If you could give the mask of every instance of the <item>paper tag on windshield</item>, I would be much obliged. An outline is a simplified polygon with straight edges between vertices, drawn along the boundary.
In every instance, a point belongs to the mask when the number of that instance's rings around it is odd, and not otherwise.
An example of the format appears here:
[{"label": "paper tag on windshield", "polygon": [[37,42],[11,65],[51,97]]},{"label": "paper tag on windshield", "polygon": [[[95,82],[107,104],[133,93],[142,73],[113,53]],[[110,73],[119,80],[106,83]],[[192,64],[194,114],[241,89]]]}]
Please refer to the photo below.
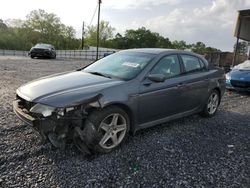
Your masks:
[{"label": "paper tag on windshield", "polygon": [[124,62],[122,65],[131,67],[136,68],[140,66],[140,64],[128,62]]}]

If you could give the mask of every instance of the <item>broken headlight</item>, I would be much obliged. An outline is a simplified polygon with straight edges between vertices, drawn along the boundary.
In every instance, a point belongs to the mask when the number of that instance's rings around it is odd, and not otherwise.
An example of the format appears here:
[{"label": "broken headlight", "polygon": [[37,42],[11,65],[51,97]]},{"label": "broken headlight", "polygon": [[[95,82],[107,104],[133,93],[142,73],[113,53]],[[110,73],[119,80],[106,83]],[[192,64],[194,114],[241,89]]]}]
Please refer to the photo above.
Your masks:
[{"label": "broken headlight", "polygon": [[42,114],[44,117],[47,117],[53,114],[51,113],[54,112],[56,108],[54,107],[49,106],[41,104],[37,104],[33,106],[30,110],[30,112]]}]

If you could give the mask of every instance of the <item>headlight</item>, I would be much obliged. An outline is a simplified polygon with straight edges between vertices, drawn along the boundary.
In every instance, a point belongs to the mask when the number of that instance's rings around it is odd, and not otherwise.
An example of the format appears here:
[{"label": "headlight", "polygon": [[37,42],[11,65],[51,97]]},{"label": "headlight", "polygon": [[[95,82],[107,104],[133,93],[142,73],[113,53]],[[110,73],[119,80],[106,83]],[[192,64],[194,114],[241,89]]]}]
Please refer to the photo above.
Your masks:
[{"label": "headlight", "polygon": [[231,78],[228,73],[227,75],[226,73],[226,80],[230,80]]},{"label": "headlight", "polygon": [[45,105],[41,104],[37,104],[33,106],[30,110],[30,112],[42,114],[44,117],[48,117],[48,116],[52,115],[52,113],[55,109],[56,108]]},{"label": "headlight", "polygon": [[61,115],[62,116],[66,115],[64,114],[75,109],[74,107],[68,107],[66,108],[59,108],[56,110],[57,114]]}]

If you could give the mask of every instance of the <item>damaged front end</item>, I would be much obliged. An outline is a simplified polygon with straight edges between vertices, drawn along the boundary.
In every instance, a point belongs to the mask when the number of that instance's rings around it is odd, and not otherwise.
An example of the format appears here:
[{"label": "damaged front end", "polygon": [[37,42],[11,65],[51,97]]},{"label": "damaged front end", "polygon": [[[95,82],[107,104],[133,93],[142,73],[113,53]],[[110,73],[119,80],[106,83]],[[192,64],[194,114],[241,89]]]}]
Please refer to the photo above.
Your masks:
[{"label": "damaged front end", "polygon": [[76,145],[82,152],[90,154],[92,145],[95,144],[95,136],[97,132],[95,128],[88,119],[88,115],[92,110],[97,109],[102,107],[99,101],[100,95],[98,95],[87,100],[79,102],[76,102],[72,105],[67,106],[63,108],[58,108],[38,103],[30,102],[22,98],[17,95],[17,99],[13,103],[13,109],[17,116],[24,122],[28,124],[40,134],[43,141],[50,141],[52,145],[58,148],[65,148],[66,142],[73,140]]}]

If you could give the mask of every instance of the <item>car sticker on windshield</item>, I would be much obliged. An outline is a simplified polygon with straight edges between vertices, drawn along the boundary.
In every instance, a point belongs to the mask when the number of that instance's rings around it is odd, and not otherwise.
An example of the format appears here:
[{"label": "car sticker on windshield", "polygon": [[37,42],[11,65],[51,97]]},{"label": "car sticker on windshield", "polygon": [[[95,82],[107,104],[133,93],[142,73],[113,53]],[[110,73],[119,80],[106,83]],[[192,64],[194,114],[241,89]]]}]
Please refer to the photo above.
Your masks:
[{"label": "car sticker on windshield", "polygon": [[136,68],[140,66],[140,64],[128,62],[124,62],[122,65],[131,67]]}]

